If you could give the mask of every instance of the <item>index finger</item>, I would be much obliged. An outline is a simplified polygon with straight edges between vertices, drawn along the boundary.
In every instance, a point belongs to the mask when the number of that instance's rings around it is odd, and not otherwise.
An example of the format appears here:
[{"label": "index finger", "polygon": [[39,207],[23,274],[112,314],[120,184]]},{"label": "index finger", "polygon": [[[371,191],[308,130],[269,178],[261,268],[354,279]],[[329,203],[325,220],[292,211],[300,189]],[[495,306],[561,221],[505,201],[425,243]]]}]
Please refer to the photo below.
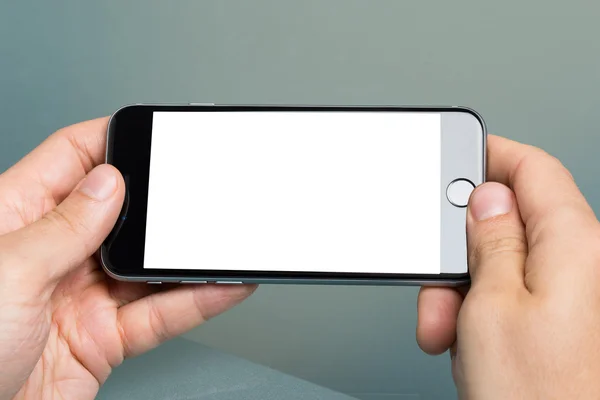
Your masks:
[{"label": "index finger", "polygon": [[[564,282],[566,265],[572,264],[584,239],[596,234],[598,230],[598,222],[594,213],[569,172],[558,159],[537,148],[519,143],[500,137],[488,135],[488,180],[502,183],[508,186],[514,191],[520,211],[521,217],[525,225],[530,257],[526,266],[526,284],[535,286],[543,280],[553,287],[553,281],[561,286]],[[539,266],[542,257],[544,265],[543,270]]]},{"label": "index finger", "polygon": [[12,187],[16,185],[34,182],[41,184],[54,199],[56,203],[60,203],[73,189],[84,176],[96,166],[104,162],[106,146],[106,134],[108,122],[108,116],[80,123],[61,129],[50,136],[36,148],[3,174],[3,182]]}]

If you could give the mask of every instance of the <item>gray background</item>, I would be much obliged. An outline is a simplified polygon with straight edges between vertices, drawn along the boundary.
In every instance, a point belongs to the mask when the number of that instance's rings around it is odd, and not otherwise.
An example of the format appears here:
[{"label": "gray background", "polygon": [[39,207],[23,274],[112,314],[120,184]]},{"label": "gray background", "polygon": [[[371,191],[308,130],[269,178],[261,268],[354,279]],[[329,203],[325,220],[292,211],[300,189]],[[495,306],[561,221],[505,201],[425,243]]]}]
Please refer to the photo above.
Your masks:
[{"label": "gray background", "polygon": [[[592,1],[549,2],[540,0],[464,1],[303,0],[205,1],[18,1],[0,0],[0,171],[11,165],[55,129],[74,122],[108,114],[126,102],[198,102],[360,104],[455,104],[472,106],[484,115],[491,132],[543,147],[561,159],[569,167],[596,211],[600,205],[600,195],[596,172],[600,138],[596,128],[600,88],[599,3]],[[247,303],[186,336],[364,399],[419,398],[397,394],[419,394],[422,399],[455,398],[447,354],[434,359],[421,354],[414,341],[416,288],[282,287],[263,287]]]}]

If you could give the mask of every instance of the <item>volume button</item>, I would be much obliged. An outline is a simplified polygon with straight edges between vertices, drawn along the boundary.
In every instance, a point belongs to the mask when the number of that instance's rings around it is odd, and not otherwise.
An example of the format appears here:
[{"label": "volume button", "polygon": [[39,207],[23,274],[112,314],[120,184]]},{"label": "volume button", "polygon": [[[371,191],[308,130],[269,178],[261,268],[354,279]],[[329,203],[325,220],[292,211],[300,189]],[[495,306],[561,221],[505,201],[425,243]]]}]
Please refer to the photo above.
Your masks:
[{"label": "volume button", "polygon": [[189,105],[192,106],[213,106],[216,104],[212,103],[204,103],[190,102]]}]

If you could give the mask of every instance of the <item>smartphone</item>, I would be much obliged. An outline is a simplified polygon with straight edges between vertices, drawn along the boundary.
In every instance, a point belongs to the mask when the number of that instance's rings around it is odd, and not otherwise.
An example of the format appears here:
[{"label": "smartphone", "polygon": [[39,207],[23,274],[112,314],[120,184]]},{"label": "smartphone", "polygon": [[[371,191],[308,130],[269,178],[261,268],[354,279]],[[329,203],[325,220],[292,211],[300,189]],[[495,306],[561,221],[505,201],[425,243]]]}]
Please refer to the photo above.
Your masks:
[{"label": "smartphone", "polygon": [[108,275],[120,280],[154,283],[251,283],[415,285],[455,286],[469,282],[466,239],[466,207],[472,190],[485,180],[486,132],[484,120],[472,109],[457,107],[237,105],[192,104],[180,105],[136,104],[124,107],[113,113],[108,126],[106,161],[121,172],[126,183],[126,197],[118,222],[100,249],[101,262]]}]

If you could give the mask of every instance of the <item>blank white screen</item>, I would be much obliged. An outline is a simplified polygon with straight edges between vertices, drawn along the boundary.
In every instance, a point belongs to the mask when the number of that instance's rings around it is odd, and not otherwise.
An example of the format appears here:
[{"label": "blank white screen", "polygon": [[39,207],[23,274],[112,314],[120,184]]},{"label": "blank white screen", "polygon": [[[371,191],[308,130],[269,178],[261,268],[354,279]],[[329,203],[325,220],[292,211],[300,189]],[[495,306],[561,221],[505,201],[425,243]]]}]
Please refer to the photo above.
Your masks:
[{"label": "blank white screen", "polygon": [[440,221],[441,115],[435,113],[370,112],[154,112],[153,122],[144,268],[278,271],[440,274]]}]

